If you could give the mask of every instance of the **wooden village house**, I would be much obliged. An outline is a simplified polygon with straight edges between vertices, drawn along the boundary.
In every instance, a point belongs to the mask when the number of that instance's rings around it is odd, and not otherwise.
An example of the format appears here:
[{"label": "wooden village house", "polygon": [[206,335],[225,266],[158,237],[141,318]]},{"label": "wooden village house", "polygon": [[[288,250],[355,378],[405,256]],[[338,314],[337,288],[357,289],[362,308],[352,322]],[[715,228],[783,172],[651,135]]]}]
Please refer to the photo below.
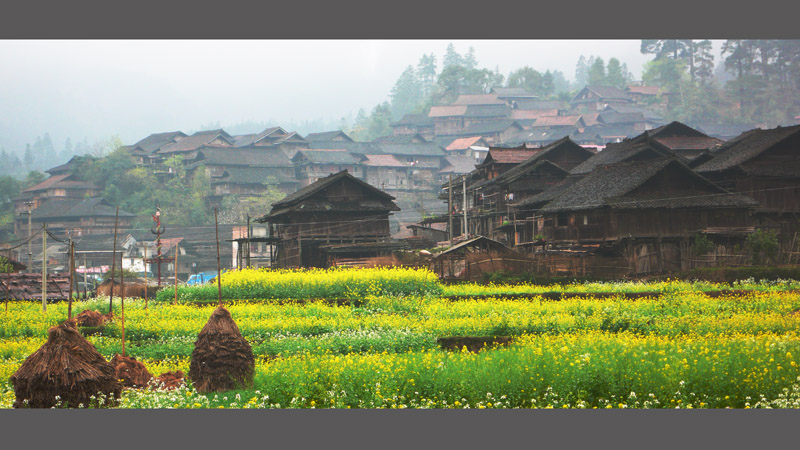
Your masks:
[{"label": "wooden village house", "polygon": [[345,171],[341,171],[318,180],[273,204],[271,212],[259,218],[255,222],[267,223],[269,227],[269,236],[274,238],[277,248],[273,260],[273,267],[319,267],[326,268],[334,265],[349,264],[368,258],[390,254],[398,246],[390,241],[389,214],[399,210],[392,196],[374,187]]}]

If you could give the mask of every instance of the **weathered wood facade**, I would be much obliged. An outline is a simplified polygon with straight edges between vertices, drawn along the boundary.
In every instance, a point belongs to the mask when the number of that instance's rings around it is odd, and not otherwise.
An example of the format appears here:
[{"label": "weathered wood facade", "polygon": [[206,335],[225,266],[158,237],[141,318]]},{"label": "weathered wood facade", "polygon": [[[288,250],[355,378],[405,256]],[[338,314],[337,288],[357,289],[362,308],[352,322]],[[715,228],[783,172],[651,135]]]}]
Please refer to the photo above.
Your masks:
[{"label": "weathered wood facade", "polygon": [[390,241],[389,214],[393,211],[399,211],[393,197],[353,176],[345,170],[321,179],[273,204],[272,212],[255,221],[269,224],[270,237],[277,238],[277,253],[273,260],[275,267],[329,267],[337,264],[337,257],[364,258],[389,254],[395,246]]}]

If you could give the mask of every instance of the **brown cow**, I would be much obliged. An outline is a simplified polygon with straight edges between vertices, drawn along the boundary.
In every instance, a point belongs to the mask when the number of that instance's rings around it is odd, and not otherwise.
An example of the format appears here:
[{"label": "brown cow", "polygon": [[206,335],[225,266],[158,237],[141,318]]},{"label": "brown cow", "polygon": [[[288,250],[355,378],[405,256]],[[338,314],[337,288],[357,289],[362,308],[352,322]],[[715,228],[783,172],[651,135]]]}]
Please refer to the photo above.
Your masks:
[{"label": "brown cow", "polygon": [[[124,284],[124,296],[129,298],[134,297],[144,298],[145,294],[145,283],[140,280],[133,280],[129,282],[126,280]],[[111,280],[109,279],[98,285],[96,292],[97,295],[110,295],[111,289]],[[123,295],[123,289],[119,279],[114,279],[114,296],[118,297]],[[155,293],[154,287],[148,287],[148,295],[152,297]]]}]

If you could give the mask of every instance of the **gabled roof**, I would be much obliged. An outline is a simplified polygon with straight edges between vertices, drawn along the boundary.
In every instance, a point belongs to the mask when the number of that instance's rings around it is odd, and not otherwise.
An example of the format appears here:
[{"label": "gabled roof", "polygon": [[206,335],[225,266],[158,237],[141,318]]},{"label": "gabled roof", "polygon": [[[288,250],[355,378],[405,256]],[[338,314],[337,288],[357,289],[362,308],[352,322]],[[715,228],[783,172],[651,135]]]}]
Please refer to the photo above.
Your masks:
[{"label": "gabled roof", "polygon": [[68,178],[72,175],[68,173],[66,174],[54,175],[31,187],[25,189],[21,192],[34,192],[47,190],[57,183]]},{"label": "gabled roof", "polygon": [[589,150],[584,148],[574,142],[568,137],[563,137],[557,141],[543,147],[534,150],[532,156],[492,180],[493,182],[501,184],[511,182],[527,174],[536,167],[540,167],[545,162],[554,166],[566,176],[569,172],[548,160],[548,155],[552,155],[555,152],[570,147],[585,154],[587,158],[591,157],[594,153]]},{"label": "gabled roof", "polygon": [[198,132],[190,136],[183,137],[176,142],[164,146],[158,149],[156,153],[163,154],[193,151],[201,147],[210,145],[211,141],[219,140],[220,144],[215,146],[222,146],[227,147],[234,146],[234,139],[223,130],[218,130],[211,130]]},{"label": "gabled roof", "polygon": [[570,115],[568,116],[542,116],[535,119],[537,120],[533,123],[532,128],[550,127],[559,126],[573,126],[573,127],[585,125],[582,121],[580,115]]},{"label": "gabled roof", "polygon": [[609,125],[626,124],[633,124],[647,121],[641,112],[626,113],[622,113],[614,111],[603,111],[598,117],[598,122]]},{"label": "gabled roof", "polygon": [[492,163],[507,164],[519,164],[540,153],[543,149],[539,148],[532,149],[521,147],[511,148],[491,147],[481,166],[486,166]]},{"label": "gabled roof", "polygon": [[413,144],[428,143],[429,141],[422,136],[422,135],[418,133],[409,134],[389,135],[380,137],[375,139],[374,142],[379,143],[409,144]]},{"label": "gabled roof", "polygon": [[499,99],[496,94],[461,94],[451,105],[502,105],[506,103]]},{"label": "gabled roof", "polygon": [[138,148],[149,154],[151,154],[164,146],[172,143],[188,135],[180,131],[173,131],[171,132],[156,133],[148,136],[132,145],[131,148]]},{"label": "gabled roof", "polygon": [[479,135],[490,135],[498,133],[501,133],[509,128],[513,127],[522,130],[523,128],[519,123],[513,120],[500,120],[498,121],[492,121],[472,124],[459,131],[447,134],[455,136],[463,136],[468,135],[472,136]]},{"label": "gabled roof", "polygon": [[674,121],[653,129],[647,130],[644,134],[649,137],[653,138],[678,137],[696,137],[703,138],[708,137],[706,134],[678,121]]},{"label": "gabled roof", "polygon": [[630,85],[625,89],[629,92],[644,95],[653,95],[653,96],[657,95],[661,92],[661,88],[657,86],[636,86]]},{"label": "gabled roof", "polygon": [[432,118],[427,115],[423,114],[406,114],[398,121],[389,125],[393,127],[404,126],[429,127],[433,126],[433,122]]},{"label": "gabled roof", "polygon": [[800,135],[800,125],[786,127],[778,127],[773,129],[763,130],[758,129],[747,132],[722,146],[714,155],[712,159],[696,168],[697,172],[709,172],[727,170],[752,159],[790,137]]},{"label": "gabled roof", "polygon": [[[380,212],[399,211],[400,209],[393,201],[394,197],[351,175],[346,170],[328,176],[300,189],[277,202],[273,203],[271,212],[267,215],[258,218],[255,222],[264,222],[272,218],[290,211],[296,207],[305,211],[371,211]],[[346,181],[353,182],[363,187],[374,196],[374,199],[368,199],[352,201],[333,202],[313,199],[314,196],[337,183]]]},{"label": "gabled roof", "polygon": [[372,155],[368,154],[361,160],[361,164],[368,166],[375,167],[408,167],[408,164],[400,161],[392,155],[382,154],[376,155]]},{"label": "gabled roof", "polygon": [[512,102],[513,108],[523,110],[564,110],[569,108],[565,103],[559,101],[551,100],[517,99]]},{"label": "gabled roof", "polygon": [[283,152],[262,147],[236,148],[206,147],[201,147],[195,159],[196,162],[209,165],[226,166],[278,167],[287,168],[293,167],[292,163]]},{"label": "gabled roof", "polygon": [[[654,160],[639,161],[600,166],[581,179],[575,182],[542,208],[542,212],[550,213],[607,207],[630,209],[635,208],[738,207],[755,207],[755,201],[738,195],[729,193],[696,173],[673,157]],[[687,188],[683,190],[679,187],[668,193],[660,193],[634,194],[633,191],[668,167],[673,167],[698,180],[713,193],[701,192]]]},{"label": "gabled roof", "polygon": [[[84,199],[74,199],[62,200],[50,199],[32,212],[32,220],[40,221],[65,218],[106,217],[114,217],[117,209],[101,198],[86,198]],[[120,209],[119,214],[120,217],[132,217],[135,215]]]},{"label": "gabled roof", "polygon": [[336,130],[332,131],[312,133],[308,134],[305,138],[306,141],[343,141],[354,142],[354,140],[341,130]]},{"label": "gabled roof", "polygon": [[229,183],[232,184],[250,184],[265,185],[272,179],[279,183],[300,183],[294,177],[290,177],[280,174],[276,175],[267,168],[261,167],[227,167],[221,176],[212,178],[211,184]]},{"label": "gabled roof", "polygon": [[619,143],[609,143],[604,150],[594,155],[571,170],[571,174],[585,174],[590,172],[599,166],[608,165],[627,161],[638,158],[645,159],[671,157],[675,155],[668,150],[657,147],[647,142],[635,142],[632,140]]},{"label": "gabled roof", "polygon": [[312,150],[304,149],[300,149],[292,159],[297,164],[350,164],[355,165],[359,164],[359,160],[349,152],[345,150],[335,149],[316,149]]},{"label": "gabled roof", "polygon": [[508,146],[518,146],[527,144],[538,145],[548,144],[564,137],[567,132],[562,128],[553,129],[545,128],[539,128],[537,129],[529,129],[520,131],[503,141],[503,145]]},{"label": "gabled roof", "polygon": [[464,117],[509,117],[511,113],[511,107],[505,104],[496,104],[494,105],[468,105],[465,114],[464,112]]},{"label": "gabled roof", "polygon": [[56,166],[45,171],[47,173],[51,175],[58,175],[62,174],[71,173],[75,168],[79,156],[73,156],[67,163],[60,165]]},{"label": "gabled roof", "polygon": [[482,136],[472,136],[470,137],[458,138],[453,141],[444,149],[448,151],[453,151],[469,149],[470,147],[475,145],[484,139]]},{"label": "gabled roof", "polygon": [[540,117],[547,116],[558,116],[558,109],[544,110],[529,110],[513,109],[511,112],[511,119],[518,120],[525,120],[536,119]]},{"label": "gabled roof", "polygon": [[697,129],[710,136],[722,139],[728,139],[736,137],[749,130],[752,130],[757,128],[755,124],[696,124]]},{"label": "gabled roof", "polygon": [[443,117],[458,116],[462,116],[466,113],[467,109],[467,105],[448,105],[444,106],[432,106],[428,114],[428,117]]},{"label": "gabled roof", "polygon": [[628,93],[616,87],[612,86],[602,86],[595,85],[591,86],[587,86],[584,88],[598,95],[600,98],[607,99],[617,99],[630,100]]},{"label": "gabled roof", "polygon": [[415,156],[444,156],[445,154],[441,147],[433,143],[427,142],[425,143],[413,143],[409,144],[387,143],[373,143],[374,148],[375,148],[379,151],[375,153],[380,153],[396,155]]}]

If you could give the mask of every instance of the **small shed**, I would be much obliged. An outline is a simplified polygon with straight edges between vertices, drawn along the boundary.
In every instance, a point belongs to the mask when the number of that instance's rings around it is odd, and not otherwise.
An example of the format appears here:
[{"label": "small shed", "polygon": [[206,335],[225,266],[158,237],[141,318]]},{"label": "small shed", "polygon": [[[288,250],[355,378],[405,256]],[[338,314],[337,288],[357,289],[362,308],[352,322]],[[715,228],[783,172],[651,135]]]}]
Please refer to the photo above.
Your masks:
[{"label": "small shed", "polygon": [[[478,236],[461,242],[434,256],[433,261],[433,269],[441,279],[462,279],[469,280],[485,272],[483,263],[488,262],[490,271],[494,266],[493,254],[509,255],[514,253],[511,249],[502,243],[484,236]],[[487,256],[487,261],[470,261],[469,255],[484,252]]]}]

